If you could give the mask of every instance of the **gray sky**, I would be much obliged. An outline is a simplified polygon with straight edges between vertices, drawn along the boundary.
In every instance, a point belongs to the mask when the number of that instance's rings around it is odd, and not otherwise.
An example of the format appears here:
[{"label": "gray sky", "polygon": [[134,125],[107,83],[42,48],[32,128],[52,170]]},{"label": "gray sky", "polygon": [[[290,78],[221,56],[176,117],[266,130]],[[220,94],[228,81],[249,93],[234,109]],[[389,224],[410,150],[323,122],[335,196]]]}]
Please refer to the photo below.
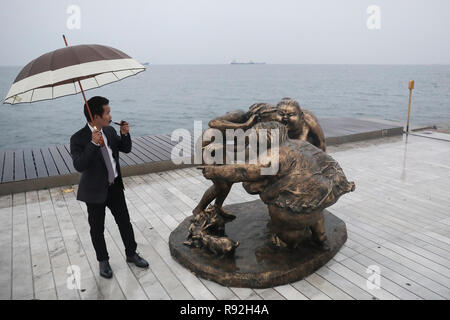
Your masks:
[{"label": "gray sky", "polygon": [[[450,1],[446,0],[277,0],[168,0],[164,1],[110,0],[85,1],[81,0],[42,0],[38,1],[20,0],[2,1],[0,15],[0,39],[2,46],[0,53],[0,65],[24,65],[41,54],[63,46],[61,34],[66,33],[70,44],[95,43],[109,45],[122,50],[142,62],[146,61],[156,64],[214,64],[228,63],[234,59],[245,61],[249,60],[285,64],[450,64]],[[370,15],[365,12],[369,5],[378,5],[381,10],[381,30],[369,30],[365,24]],[[65,26],[69,15],[66,11],[70,4],[78,5],[81,10],[81,29],[70,30]]]}]

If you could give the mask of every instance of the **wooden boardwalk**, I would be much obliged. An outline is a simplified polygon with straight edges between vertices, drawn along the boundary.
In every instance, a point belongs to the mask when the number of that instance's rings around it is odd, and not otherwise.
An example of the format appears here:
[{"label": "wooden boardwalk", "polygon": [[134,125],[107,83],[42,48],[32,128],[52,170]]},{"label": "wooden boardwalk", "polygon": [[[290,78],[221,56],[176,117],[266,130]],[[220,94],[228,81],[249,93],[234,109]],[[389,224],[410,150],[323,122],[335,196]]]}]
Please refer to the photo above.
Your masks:
[{"label": "wooden boardwalk", "polygon": [[[229,288],[197,277],[176,262],[170,255],[168,244],[169,234],[190,212],[210,183],[194,168],[179,169],[124,178],[126,197],[140,253],[150,261],[150,269],[143,270],[126,263],[118,229],[111,214],[107,213],[105,234],[114,275],[112,279],[101,278],[98,274],[98,265],[90,238],[85,204],[75,200],[77,185],[11,194],[0,197],[0,299],[276,299],[450,299],[450,160],[450,142],[418,136],[409,136],[407,144],[402,136],[329,147],[329,152],[341,165],[349,179],[356,182],[356,191],[346,195],[328,209],[347,223],[348,240],[338,254],[326,265],[305,279],[291,284],[265,289]],[[77,265],[81,271],[81,290],[67,289],[68,265]],[[240,184],[235,184],[227,200],[227,204],[253,200],[257,198],[246,193]],[[379,267],[381,277],[379,289],[369,289],[367,282],[369,265]]]},{"label": "wooden boardwalk", "polygon": [[[76,183],[79,181],[79,174],[73,166],[70,154],[70,148],[68,144],[46,147],[12,151],[0,151],[0,195],[16,192],[30,191]],[[132,137],[133,145],[132,152],[128,154],[120,153],[120,162],[123,176],[170,170],[178,167],[171,162],[171,151],[178,142],[171,141],[169,134],[138,137]],[[335,118],[331,119],[322,119],[321,123],[324,129],[328,144],[333,145],[341,143],[402,134],[402,127],[397,125],[379,123],[372,121],[361,120],[349,118]]]}]

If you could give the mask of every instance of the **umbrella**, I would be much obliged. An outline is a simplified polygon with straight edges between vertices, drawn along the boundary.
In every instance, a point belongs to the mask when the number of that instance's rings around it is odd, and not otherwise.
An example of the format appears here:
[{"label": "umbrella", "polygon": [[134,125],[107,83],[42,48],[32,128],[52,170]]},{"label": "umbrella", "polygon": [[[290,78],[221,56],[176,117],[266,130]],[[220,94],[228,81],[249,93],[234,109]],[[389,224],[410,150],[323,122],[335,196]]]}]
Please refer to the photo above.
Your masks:
[{"label": "umbrella", "polygon": [[145,70],[145,67],[120,50],[111,47],[96,44],[68,46],[65,36],[63,35],[66,47],[42,55],[25,66],[16,77],[3,103],[11,104],[28,103],[45,100],[53,99],[64,96],[82,93],[91,121],[93,121],[92,115],[85,96],[84,91],[102,86],[137,74]]}]

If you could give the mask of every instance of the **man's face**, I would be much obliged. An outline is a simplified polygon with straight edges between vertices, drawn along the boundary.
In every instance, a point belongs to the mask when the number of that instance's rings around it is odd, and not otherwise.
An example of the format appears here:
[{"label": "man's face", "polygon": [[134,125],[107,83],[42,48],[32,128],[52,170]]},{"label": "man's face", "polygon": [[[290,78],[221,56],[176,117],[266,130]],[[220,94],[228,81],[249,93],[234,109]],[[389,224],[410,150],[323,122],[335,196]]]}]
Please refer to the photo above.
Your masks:
[{"label": "man's face", "polygon": [[278,121],[279,121],[288,126],[289,129],[292,129],[300,124],[303,120],[303,113],[299,113],[297,108],[293,106],[287,105],[281,105],[278,109]]},{"label": "man's face", "polygon": [[104,127],[108,126],[110,123],[112,119],[111,115],[110,114],[111,109],[109,105],[104,105],[103,108],[104,111],[102,116],[95,115],[96,122],[99,126]]}]

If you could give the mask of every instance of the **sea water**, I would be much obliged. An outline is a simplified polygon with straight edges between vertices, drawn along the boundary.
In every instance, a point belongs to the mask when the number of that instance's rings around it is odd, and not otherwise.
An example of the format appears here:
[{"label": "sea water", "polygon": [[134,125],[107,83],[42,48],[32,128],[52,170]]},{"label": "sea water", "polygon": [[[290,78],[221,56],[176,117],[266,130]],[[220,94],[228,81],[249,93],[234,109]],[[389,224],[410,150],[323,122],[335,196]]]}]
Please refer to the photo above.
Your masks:
[{"label": "sea water", "polygon": [[[415,80],[412,102],[411,119],[412,124],[432,124],[450,122],[450,65],[279,65],[263,64],[259,65],[150,65],[144,73],[86,92],[88,98],[97,95],[106,96],[110,101],[111,111],[114,121],[127,120],[130,124],[131,134],[136,136],[169,133],[178,128],[193,129],[194,120],[201,120],[205,129],[209,120],[230,111],[239,109],[246,110],[254,102],[267,102],[275,104],[283,97],[290,97],[298,100],[301,106],[313,112],[318,118],[331,117],[369,117],[406,122],[408,107],[408,81]],[[0,150],[19,149],[69,143],[70,136],[85,125],[82,96],[79,94],[47,101],[14,105],[0,105]],[[0,67],[0,98],[4,98],[21,67]]]}]

